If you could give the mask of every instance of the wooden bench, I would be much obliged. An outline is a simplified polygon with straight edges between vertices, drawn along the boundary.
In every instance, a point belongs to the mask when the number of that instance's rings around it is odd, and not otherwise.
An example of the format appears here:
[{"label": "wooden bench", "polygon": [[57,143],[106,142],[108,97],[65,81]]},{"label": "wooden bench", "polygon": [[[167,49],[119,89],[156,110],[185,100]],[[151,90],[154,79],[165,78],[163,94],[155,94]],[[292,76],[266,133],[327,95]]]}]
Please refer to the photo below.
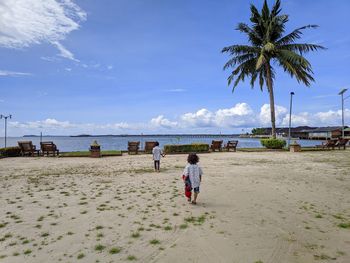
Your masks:
[{"label": "wooden bench", "polygon": [[221,140],[213,140],[211,146],[212,147],[210,147],[213,152],[217,150],[220,151],[222,151],[222,145],[223,141]]},{"label": "wooden bench", "polygon": [[54,156],[57,155],[55,154],[59,155],[59,150],[58,150],[56,145],[51,141],[47,141],[49,142],[42,142],[40,143],[41,149],[42,156],[43,155],[45,155],[45,152],[48,157],[50,153],[51,154]]},{"label": "wooden bench", "polygon": [[140,143],[140,141],[135,142],[129,141],[128,144],[128,154],[138,154]]},{"label": "wooden bench", "polygon": [[231,140],[230,142],[229,140],[225,146],[225,149],[228,151],[230,151],[230,149],[233,149],[234,152],[236,152],[236,148],[238,143],[238,140]]},{"label": "wooden bench", "polygon": [[21,150],[21,155],[24,156],[28,155],[29,156],[34,156],[36,154],[38,157],[39,155],[39,150],[36,150],[36,146],[32,144],[32,141],[18,141],[18,144]]},{"label": "wooden bench", "polygon": [[155,146],[157,142],[155,141],[146,141],[145,144],[144,152],[147,153],[152,153],[152,151]]}]

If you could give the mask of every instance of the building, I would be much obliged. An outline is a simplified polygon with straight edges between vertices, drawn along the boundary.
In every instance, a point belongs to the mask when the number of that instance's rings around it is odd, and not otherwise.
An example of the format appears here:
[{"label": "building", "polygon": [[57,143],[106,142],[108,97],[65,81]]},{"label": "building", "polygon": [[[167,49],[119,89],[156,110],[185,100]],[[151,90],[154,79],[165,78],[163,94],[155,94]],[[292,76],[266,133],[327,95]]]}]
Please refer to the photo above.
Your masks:
[{"label": "building", "polygon": [[[318,127],[301,126],[297,126],[299,127],[291,127],[291,137],[294,138],[298,138],[307,139],[308,137],[308,132],[305,131],[316,129]],[[282,128],[276,128],[276,132],[277,136],[282,137],[287,137],[289,133],[289,128],[284,128],[286,127]],[[272,129],[270,128],[259,128],[261,133],[258,135],[264,135],[268,136],[272,134]]]},{"label": "building", "polygon": [[310,139],[329,139],[338,138],[342,136],[342,128],[341,126],[338,126],[334,127],[321,127],[314,129],[306,129],[302,131],[302,132],[307,134],[307,138]]}]

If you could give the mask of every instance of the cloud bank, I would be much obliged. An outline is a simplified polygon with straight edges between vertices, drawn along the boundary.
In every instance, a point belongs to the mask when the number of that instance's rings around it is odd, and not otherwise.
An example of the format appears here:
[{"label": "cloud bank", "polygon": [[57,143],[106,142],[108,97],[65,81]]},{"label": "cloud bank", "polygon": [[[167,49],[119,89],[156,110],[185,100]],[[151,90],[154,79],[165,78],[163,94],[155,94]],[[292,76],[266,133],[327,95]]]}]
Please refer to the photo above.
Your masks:
[{"label": "cloud bank", "polygon": [[28,76],[32,75],[31,73],[19,72],[10,71],[6,70],[0,70],[0,76]]},{"label": "cloud bank", "polygon": [[49,43],[55,46],[59,51],[59,56],[75,61],[78,61],[70,51],[63,46],[61,42],[66,38],[68,34],[80,27],[80,23],[86,19],[86,13],[77,5],[71,0],[45,0],[41,1],[37,0],[0,0],[0,47],[15,49],[20,49],[43,43]]},{"label": "cloud bank", "polygon": [[[131,123],[125,122],[101,124],[87,123],[72,123],[68,121],[60,121],[53,118],[49,118],[41,121],[20,122],[12,121],[8,125],[15,134],[38,134],[41,130],[48,134],[80,134],[84,133],[95,134],[121,134],[160,133],[173,133],[210,132],[218,132],[222,131],[234,133],[239,129],[248,129],[258,127],[270,127],[270,108],[268,103],[261,106],[260,111],[255,111],[245,102],[237,104],[230,108],[219,109],[214,112],[204,108],[194,112],[189,112],[184,114],[173,120],[167,118],[163,115],[156,116],[147,122],[141,123]],[[301,126],[305,125],[312,126],[341,126],[341,110],[331,111],[313,113],[303,112],[297,113],[292,115],[292,126]],[[288,110],[282,106],[276,105],[276,125],[280,127],[283,126],[288,126],[289,118]],[[350,109],[345,109],[345,120],[350,120]]]}]

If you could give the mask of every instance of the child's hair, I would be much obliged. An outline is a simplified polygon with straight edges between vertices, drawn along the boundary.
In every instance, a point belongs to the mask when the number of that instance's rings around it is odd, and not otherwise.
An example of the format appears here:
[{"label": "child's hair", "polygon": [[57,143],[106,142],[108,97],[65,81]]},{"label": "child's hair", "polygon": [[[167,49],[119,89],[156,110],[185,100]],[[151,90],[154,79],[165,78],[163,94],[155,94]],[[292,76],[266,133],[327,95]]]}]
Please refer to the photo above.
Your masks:
[{"label": "child's hair", "polygon": [[190,153],[188,156],[187,160],[189,164],[195,164],[199,162],[199,157],[195,154],[197,153]]},{"label": "child's hair", "polygon": [[155,143],[155,146],[159,146],[159,142],[157,140]]}]

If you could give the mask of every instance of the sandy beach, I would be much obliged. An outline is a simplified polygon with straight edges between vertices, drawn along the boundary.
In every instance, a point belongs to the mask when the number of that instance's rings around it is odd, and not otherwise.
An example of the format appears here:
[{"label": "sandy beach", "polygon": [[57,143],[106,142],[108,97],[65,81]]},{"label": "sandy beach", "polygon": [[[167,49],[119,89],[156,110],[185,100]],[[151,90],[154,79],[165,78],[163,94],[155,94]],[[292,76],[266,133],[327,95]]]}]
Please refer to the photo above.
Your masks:
[{"label": "sandy beach", "polygon": [[197,206],[188,204],[183,194],[182,170],[186,163],[186,155],[169,155],[162,159],[160,173],[153,173],[151,155],[108,157],[99,159],[85,158],[9,158],[0,160],[0,262],[119,262],[123,261],[152,262],[246,262],[250,263],[313,262],[350,262],[350,151],[332,151],[299,153],[295,154],[286,152],[221,153],[201,154],[200,161],[204,174]]}]

